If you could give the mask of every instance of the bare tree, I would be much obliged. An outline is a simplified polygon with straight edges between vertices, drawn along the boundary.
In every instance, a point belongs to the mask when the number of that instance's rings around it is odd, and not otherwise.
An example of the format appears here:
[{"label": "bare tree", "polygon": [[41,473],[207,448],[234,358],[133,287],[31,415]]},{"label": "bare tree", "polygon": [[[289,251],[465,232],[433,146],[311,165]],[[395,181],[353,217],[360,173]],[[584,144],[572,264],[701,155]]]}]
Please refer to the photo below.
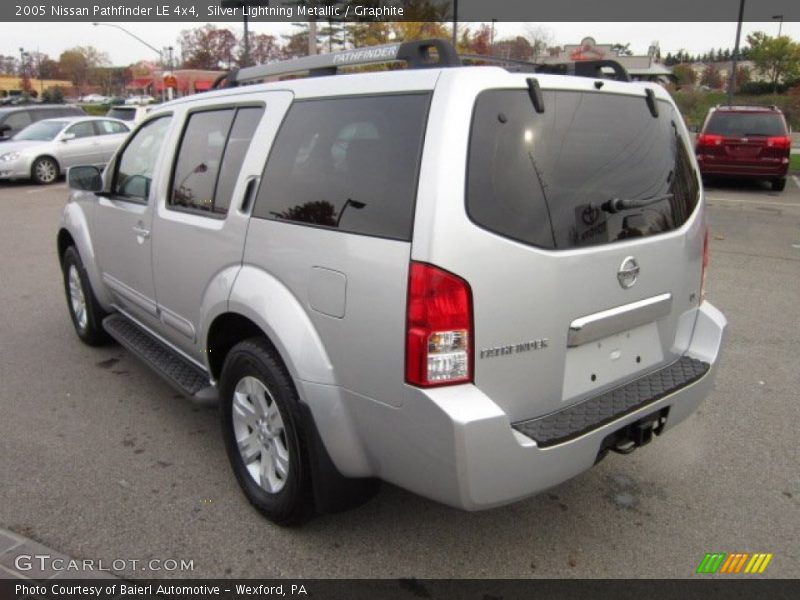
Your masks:
[{"label": "bare tree", "polygon": [[532,57],[535,62],[537,57],[546,55],[549,47],[553,45],[555,38],[554,32],[546,26],[528,23],[524,29],[524,36],[530,44],[532,49]]}]

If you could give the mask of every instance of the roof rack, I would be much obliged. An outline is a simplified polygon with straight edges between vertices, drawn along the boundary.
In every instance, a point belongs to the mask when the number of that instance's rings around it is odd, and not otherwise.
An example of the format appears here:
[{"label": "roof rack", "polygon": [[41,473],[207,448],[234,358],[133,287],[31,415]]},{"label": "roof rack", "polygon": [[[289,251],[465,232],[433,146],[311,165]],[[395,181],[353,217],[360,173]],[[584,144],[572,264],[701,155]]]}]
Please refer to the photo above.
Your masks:
[{"label": "roof rack", "polygon": [[429,39],[366,47],[320,55],[315,55],[279,62],[232,70],[215,81],[212,88],[246,85],[283,77],[306,73],[310,76],[323,76],[336,74],[340,68],[366,65],[405,62],[410,69],[454,67],[475,62],[501,65],[511,71],[537,73],[552,73],[597,78],[609,78],[604,69],[613,70],[613,80],[630,81],[627,71],[617,61],[609,60],[584,61],[549,64],[542,64],[491,56],[477,55],[458,55],[454,47],[447,41],[440,39]]},{"label": "roof rack", "polygon": [[366,47],[320,55],[315,55],[279,62],[254,66],[232,71],[217,81],[216,86],[223,82],[223,87],[233,87],[244,84],[257,83],[272,78],[307,72],[311,76],[335,75],[339,68],[365,65],[404,62],[412,69],[452,67],[462,64],[453,46],[444,40],[438,39],[429,40],[413,41]]}]

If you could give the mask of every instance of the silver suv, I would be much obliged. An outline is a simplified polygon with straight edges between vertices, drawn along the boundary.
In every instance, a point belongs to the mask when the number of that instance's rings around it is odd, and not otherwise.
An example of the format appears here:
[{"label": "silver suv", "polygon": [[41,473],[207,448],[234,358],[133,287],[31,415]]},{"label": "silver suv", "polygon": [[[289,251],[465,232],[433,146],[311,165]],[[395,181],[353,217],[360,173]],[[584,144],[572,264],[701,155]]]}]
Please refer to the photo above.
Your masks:
[{"label": "silver suv", "polygon": [[[726,320],[703,296],[708,247],[701,183],[688,132],[670,96],[657,86],[628,83],[624,70],[608,63],[565,65],[564,74],[543,73],[540,66],[463,66],[450,46],[438,41],[390,45],[249,68],[229,75],[222,89],[157,106],[128,139],[102,174],[92,167],[73,168],[68,175],[73,190],[57,235],[68,305],[78,337],[92,345],[114,338],[196,402],[219,403],[223,435],[234,474],[250,502],[276,523],[297,523],[312,511],[340,510],[370,496],[380,479],[452,506],[474,511],[516,501],[576,476],[611,451],[628,452],[687,418],[711,390]],[[396,60],[408,62],[408,69],[330,76],[345,66]],[[324,76],[279,80],[294,71]]]}]

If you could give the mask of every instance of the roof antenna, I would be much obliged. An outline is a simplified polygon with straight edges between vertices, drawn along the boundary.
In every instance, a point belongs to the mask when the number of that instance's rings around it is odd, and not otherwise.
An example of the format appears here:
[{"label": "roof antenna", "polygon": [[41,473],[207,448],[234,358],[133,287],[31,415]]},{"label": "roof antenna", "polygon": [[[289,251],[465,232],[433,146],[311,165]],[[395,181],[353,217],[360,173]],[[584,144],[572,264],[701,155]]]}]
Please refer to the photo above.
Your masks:
[{"label": "roof antenna", "polygon": [[528,78],[527,81],[528,89],[528,93],[535,109],[537,113],[543,113],[545,109],[543,95],[539,84],[537,78]]},{"label": "roof antenna", "polygon": [[654,118],[658,118],[659,114],[658,106],[657,105],[655,95],[652,89],[646,87],[645,91],[646,95],[646,99],[647,105],[651,114]]}]

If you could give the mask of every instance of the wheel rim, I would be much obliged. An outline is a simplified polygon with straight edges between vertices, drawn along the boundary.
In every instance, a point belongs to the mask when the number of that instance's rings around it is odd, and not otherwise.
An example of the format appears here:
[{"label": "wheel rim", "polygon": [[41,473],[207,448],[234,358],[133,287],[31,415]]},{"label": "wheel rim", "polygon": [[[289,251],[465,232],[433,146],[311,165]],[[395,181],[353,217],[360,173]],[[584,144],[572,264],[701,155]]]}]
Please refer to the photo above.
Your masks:
[{"label": "wheel rim", "polygon": [[280,492],[286,483],[289,472],[289,453],[285,428],[281,413],[273,397],[265,385],[255,377],[247,376],[240,380],[235,388],[232,406],[233,428],[239,454],[252,479],[265,491],[272,494]]},{"label": "wheel rim", "polygon": [[69,285],[70,301],[76,323],[79,329],[83,330],[86,328],[88,321],[85,298],[82,287],[79,273],[75,265],[70,265],[68,273],[68,281]]},{"label": "wheel rim", "polygon": [[56,176],[56,168],[52,161],[48,160],[41,160],[36,163],[35,170],[38,179],[43,182],[49,183],[55,180]]}]

